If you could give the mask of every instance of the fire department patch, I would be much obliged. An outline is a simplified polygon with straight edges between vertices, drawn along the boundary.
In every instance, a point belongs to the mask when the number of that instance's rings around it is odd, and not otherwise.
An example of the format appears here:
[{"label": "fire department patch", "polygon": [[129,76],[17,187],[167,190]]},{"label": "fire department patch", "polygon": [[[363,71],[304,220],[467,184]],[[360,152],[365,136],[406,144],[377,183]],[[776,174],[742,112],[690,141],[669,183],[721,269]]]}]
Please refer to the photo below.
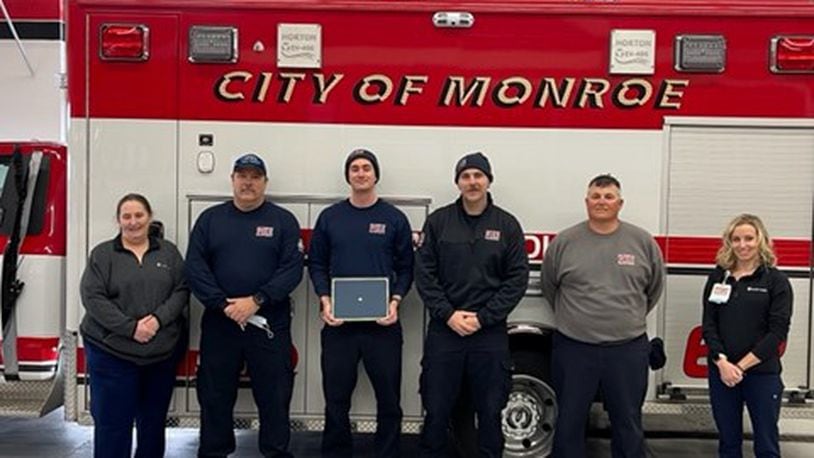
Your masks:
[{"label": "fire department patch", "polygon": [[500,241],[501,232],[498,230],[486,230],[484,236],[485,240],[494,241]]},{"label": "fire department patch", "polygon": [[382,223],[370,223],[369,228],[369,233],[372,234],[378,234],[382,235],[386,233],[386,224]]},{"label": "fire department patch", "polygon": [[634,266],[635,264],[635,255],[631,254],[621,253],[617,255],[617,264],[619,265],[630,266]]},{"label": "fire department patch", "polygon": [[258,237],[264,237],[269,238],[273,237],[274,228],[270,226],[257,226],[256,228],[256,232],[255,236]]}]

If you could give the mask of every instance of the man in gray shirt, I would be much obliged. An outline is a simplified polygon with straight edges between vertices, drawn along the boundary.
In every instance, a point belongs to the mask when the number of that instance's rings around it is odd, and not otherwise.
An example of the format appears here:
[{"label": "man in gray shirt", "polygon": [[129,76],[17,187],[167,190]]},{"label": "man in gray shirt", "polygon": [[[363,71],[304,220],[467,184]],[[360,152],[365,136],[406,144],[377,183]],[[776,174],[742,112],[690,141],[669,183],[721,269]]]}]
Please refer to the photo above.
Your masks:
[{"label": "man in gray shirt", "polygon": [[585,201],[589,219],[560,232],[547,250],[542,267],[543,293],[554,308],[557,327],[554,337],[552,361],[552,379],[557,395],[560,415],[557,421],[553,453],[555,457],[585,457],[585,427],[591,404],[600,386],[612,427],[612,453],[614,457],[645,457],[644,438],[641,423],[641,410],[647,388],[649,343],[646,333],[646,317],[661,296],[664,277],[664,265],[660,251],[649,232],[618,219],[623,203],[620,182],[610,175],[600,175],[590,181]]}]

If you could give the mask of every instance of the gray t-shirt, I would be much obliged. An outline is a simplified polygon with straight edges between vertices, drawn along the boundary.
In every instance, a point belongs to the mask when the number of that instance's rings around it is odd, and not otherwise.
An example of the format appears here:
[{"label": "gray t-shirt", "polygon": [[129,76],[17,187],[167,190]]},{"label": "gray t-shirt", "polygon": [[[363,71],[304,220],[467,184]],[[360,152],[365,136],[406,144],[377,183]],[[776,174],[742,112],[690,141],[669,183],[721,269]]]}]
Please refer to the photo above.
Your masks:
[{"label": "gray t-shirt", "polygon": [[637,226],[622,222],[614,233],[602,235],[589,230],[588,222],[584,221],[559,233],[546,251],[542,268],[542,283],[544,295],[554,307],[557,329],[568,337],[587,343],[609,343],[632,339],[646,332],[646,315],[655,305],[661,295],[664,277],[664,265],[660,250],[650,234]]}]

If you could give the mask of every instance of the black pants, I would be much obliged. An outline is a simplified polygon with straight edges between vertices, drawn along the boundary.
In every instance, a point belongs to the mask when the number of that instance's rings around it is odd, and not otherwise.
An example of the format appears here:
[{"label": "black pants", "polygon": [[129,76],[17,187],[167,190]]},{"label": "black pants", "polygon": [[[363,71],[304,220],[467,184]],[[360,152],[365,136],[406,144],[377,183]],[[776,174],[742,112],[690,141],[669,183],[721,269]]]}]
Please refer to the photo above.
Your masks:
[{"label": "black pants", "polygon": [[714,364],[709,366],[709,394],[713,414],[719,434],[719,443],[718,452],[720,458],[742,458],[743,424],[743,409],[745,404],[749,414],[753,431],[754,455],[759,458],[771,458],[780,457],[778,422],[784,386],[779,374],[746,373],[742,381],[733,387],[728,387],[721,381],[719,369]]},{"label": "black pants", "polygon": [[501,412],[507,401],[511,383],[511,360],[505,326],[497,326],[482,330],[470,336],[460,337],[445,325],[431,322],[425,342],[420,388],[424,407],[426,411],[420,442],[420,453],[422,457],[443,457],[447,453],[449,420],[464,381],[467,381],[474,404],[478,426],[478,450],[480,456],[499,458],[502,454],[504,442],[501,425]]},{"label": "black pants", "polygon": [[233,452],[236,446],[233,425],[233,409],[237,396],[240,373],[245,364],[248,368],[253,396],[258,408],[260,422],[259,449],[264,457],[291,457],[288,451],[290,436],[289,410],[293,386],[293,371],[291,357],[291,337],[289,328],[277,329],[273,338],[269,338],[266,332],[252,325],[247,325],[244,330],[218,310],[206,310],[201,323],[200,364],[197,374],[197,392],[201,410],[199,457],[224,457]]},{"label": "black pants", "polygon": [[323,386],[325,401],[325,426],[322,439],[322,457],[351,457],[353,447],[349,416],[352,395],[357,382],[359,360],[363,363],[374,391],[377,403],[377,427],[374,439],[376,457],[400,457],[400,439],[402,415],[400,400],[403,337],[400,325],[384,326],[374,323],[346,323],[337,327],[324,326],[321,334],[322,348],[321,362]]},{"label": "black pants", "polygon": [[613,458],[629,457],[644,458],[645,452],[641,410],[647,390],[648,376],[649,343],[646,334],[625,343],[613,345],[594,345],[571,339],[558,332],[553,337],[552,370],[552,380],[557,397],[559,414],[556,425],[554,441],[553,456],[560,458],[585,458],[585,430],[590,408],[598,390],[602,392],[605,408],[608,412],[612,430],[611,449]]}]

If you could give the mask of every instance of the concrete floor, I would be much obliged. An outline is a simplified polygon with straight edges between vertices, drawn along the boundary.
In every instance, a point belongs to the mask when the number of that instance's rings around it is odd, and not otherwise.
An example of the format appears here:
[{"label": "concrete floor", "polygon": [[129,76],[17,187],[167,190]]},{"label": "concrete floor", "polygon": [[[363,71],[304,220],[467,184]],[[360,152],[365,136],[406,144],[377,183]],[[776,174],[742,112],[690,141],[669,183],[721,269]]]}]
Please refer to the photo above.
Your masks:
[{"label": "concrete floor", "polygon": [[[92,456],[92,428],[63,421],[63,413],[61,409],[42,418],[36,419],[12,418],[0,418],[0,458],[83,458]],[[670,458],[688,457],[699,458],[716,456],[716,439],[664,438],[647,439],[650,456]],[[198,429],[172,428],[168,430],[167,458],[187,458],[196,456]],[[292,451],[296,457],[319,457],[320,433],[307,433],[299,432],[292,435]],[[237,433],[238,447],[233,457],[257,457],[257,431],[244,430]],[[785,441],[780,444],[784,458],[814,458],[814,442],[793,442]],[[609,439],[603,437],[591,437],[588,441],[590,457],[610,457]],[[361,457],[372,456],[372,435],[358,433],[355,437],[355,455]],[[403,439],[403,456],[418,456],[417,436],[405,435]],[[751,442],[745,442],[744,447],[744,457],[752,456]]]}]

